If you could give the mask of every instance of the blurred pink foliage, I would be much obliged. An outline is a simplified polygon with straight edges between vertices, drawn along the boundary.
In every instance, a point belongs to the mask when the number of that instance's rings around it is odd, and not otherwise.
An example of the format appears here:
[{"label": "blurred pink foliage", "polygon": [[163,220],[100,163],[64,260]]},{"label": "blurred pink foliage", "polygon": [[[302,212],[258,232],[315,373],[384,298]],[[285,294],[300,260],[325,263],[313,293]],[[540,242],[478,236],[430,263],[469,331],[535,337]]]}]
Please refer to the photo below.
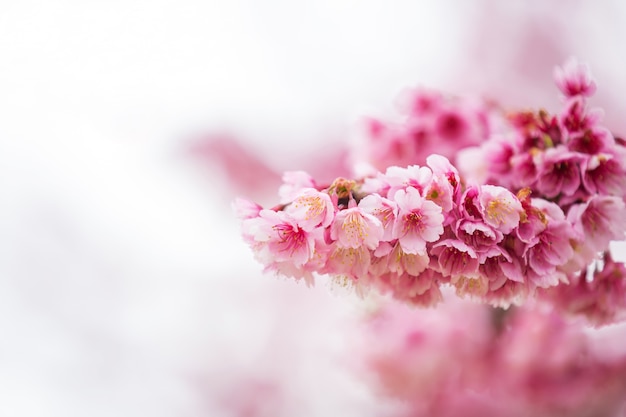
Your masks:
[{"label": "blurred pink foliage", "polygon": [[[626,401],[626,353],[611,357],[580,322],[569,322],[556,312],[535,306],[527,306],[508,310],[494,309],[465,301],[449,299],[436,310],[417,310],[393,303],[385,304],[372,314],[362,344],[369,348],[362,350],[373,373],[372,383],[383,393],[399,400],[400,409],[390,415],[415,417],[426,416],[618,416]],[[622,333],[603,343],[623,345],[626,341]]]}]

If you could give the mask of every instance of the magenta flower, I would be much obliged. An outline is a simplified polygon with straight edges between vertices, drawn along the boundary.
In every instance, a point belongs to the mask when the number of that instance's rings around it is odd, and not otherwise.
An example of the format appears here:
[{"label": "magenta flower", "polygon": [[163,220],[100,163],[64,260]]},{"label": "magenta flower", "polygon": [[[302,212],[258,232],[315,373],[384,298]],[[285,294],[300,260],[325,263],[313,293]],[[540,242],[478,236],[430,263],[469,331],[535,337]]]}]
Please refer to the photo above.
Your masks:
[{"label": "magenta flower", "polygon": [[570,97],[579,95],[589,97],[595,93],[596,89],[596,84],[591,75],[589,68],[586,64],[579,64],[575,58],[571,58],[561,67],[556,67],[554,70],[554,78],[557,86],[565,96]]},{"label": "magenta flower", "polygon": [[477,221],[483,221],[483,217],[481,205],[479,200],[480,192],[480,187],[475,185],[469,185],[466,189],[462,196],[458,209],[461,217],[467,219]]},{"label": "magenta flower", "polygon": [[510,233],[513,229],[517,228],[520,220],[520,216],[523,211],[520,201],[508,190],[502,187],[490,185],[482,185],[480,189],[479,197],[485,223],[493,227],[497,230],[505,234]]},{"label": "magenta flower", "polygon": [[420,196],[418,190],[409,186],[406,190],[400,190],[395,193],[394,199],[397,204],[399,209],[398,216],[394,225],[393,232],[394,237],[398,239],[403,251],[410,254],[422,254],[426,249],[426,243],[436,241],[443,232],[443,224],[444,218],[441,207],[431,201],[427,200]]},{"label": "magenta flower", "polygon": [[581,183],[581,166],[587,157],[577,153],[568,151],[563,145],[558,147],[549,149],[542,155],[542,159],[538,171],[538,177],[534,187],[543,195],[551,198],[562,194],[569,196],[573,195],[579,188]]},{"label": "magenta flower", "polygon": [[595,127],[571,134],[567,142],[567,146],[570,151],[578,152],[593,155],[614,148],[616,142],[608,129],[600,127]]},{"label": "magenta flower", "polygon": [[588,111],[586,107],[586,100],[582,97],[578,96],[568,99],[568,100],[564,109],[560,115],[559,118],[562,129],[570,135],[574,134],[578,134],[587,130],[596,128],[603,115],[602,111],[598,109],[592,109]]}]

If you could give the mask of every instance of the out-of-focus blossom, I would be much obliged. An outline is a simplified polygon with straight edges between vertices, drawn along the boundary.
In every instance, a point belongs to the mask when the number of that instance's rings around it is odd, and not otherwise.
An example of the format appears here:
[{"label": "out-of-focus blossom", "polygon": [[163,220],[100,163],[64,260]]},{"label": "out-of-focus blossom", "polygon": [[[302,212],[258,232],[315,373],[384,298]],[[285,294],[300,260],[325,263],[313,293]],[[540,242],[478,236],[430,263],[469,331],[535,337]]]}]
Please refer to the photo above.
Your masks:
[{"label": "out-of-focus blossom", "polygon": [[[372,384],[387,398],[396,398],[399,407],[393,416],[515,416],[596,416],[617,417],[625,405],[626,391],[626,351],[608,358],[579,322],[567,322],[559,314],[537,307],[518,308],[506,311],[452,299],[448,299],[435,310],[412,310],[402,306],[384,303],[367,319],[368,330],[361,341]],[[617,335],[612,341],[617,344],[622,342]]]}]

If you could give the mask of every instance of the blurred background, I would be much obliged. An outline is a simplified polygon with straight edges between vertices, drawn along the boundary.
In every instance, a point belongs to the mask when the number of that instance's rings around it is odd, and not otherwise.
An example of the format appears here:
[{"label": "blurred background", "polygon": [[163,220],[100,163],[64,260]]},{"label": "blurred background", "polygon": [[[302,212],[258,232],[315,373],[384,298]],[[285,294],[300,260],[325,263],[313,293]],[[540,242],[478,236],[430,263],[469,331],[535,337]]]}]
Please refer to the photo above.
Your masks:
[{"label": "blurred background", "polygon": [[344,366],[351,347],[350,331],[362,308],[352,295],[322,284],[313,289],[264,274],[241,239],[229,204],[237,194],[271,204],[277,177],[282,170],[304,168],[321,171],[338,163],[354,123],[363,115],[387,115],[399,91],[412,85],[492,98],[505,106],[558,108],[558,95],[552,81],[552,69],[571,55],[590,65],[599,87],[593,103],[605,108],[607,126],[622,136],[626,133],[626,56],[621,50],[626,33],[626,3],[618,1],[492,1],[324,0],[150,1],[0,0],[0,415],[23,416],[377,416],[385,406]]}]

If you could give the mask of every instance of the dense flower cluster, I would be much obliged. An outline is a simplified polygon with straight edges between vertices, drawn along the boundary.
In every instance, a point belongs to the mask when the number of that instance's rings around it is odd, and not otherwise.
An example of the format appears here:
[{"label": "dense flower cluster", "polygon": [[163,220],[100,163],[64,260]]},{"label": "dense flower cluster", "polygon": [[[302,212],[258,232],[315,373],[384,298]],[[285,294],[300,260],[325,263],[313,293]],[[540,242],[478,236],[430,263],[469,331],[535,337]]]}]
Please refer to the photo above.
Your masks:
[{"label": "dense flower cluster", "polygon": [[421,88],[407,90],[401,94],[398,103],[400,114],[399,120],[385,120],[374,118],[366,118],[357,137],[357,142],[352,151],[355,164],[365,163],[382,172],[389,166],[406,166],[414,164],[423,165],[430,154],[438,154],[446,157],[454,163],[458,150],[465,147],[479,145],[496,129],[501,117],[488,103],[470,98],[446,96],[438,91]]},{"label": "dense flower cluster", "polygon": [[[456,148],[461,173],[446,157],[436,152],[425,158],[425,164],[400,167],[397,163],[419,156],[398,147],[398,161],[388,152],[376,152],[370,161],[373,167],[388,166],[356,181],[339,178],[329,185],[319,185],[305,172],[288,172],[280,190],[281,204],[269,210],[241,199],[235,205],[242,222],[243,237],[267,270],[312,282],[314,273],[333,275],[361,290],[373,288],[415,305],[432,305],[441,300],[440,286],[453,285],[458,294],[474,296],[499,307],[517,303],[538,292],[565,310],[588,315],[596,325],[615,321],[626,306],[625,268],[608,258],[602,270],[595,261],[599,253],[607,253],[610,241],[624,239],[626,228],[626,147],[600,124],[599,112],[587,110],[587,99],[596,89],[587,69],[572,60],[554,76],[567,101],[561,114],[550,116],[546,111],[514,113],[496,129],[488,126],[489,112],[470,112],[443,105],[442,97],[422,92],[412,96],[411,115],[402,129],[410,125],[425,133],[428,124],[441,138],[451,125],[456,125],[454,139],[441,146],[448,156]],[[377,145],[388,150],[408,135],[394,134],[383,124],[378,122]],[[478,138],[485,142],[479,147],[471,148]],[[597,275],[586,273],[593,266]]]}]

